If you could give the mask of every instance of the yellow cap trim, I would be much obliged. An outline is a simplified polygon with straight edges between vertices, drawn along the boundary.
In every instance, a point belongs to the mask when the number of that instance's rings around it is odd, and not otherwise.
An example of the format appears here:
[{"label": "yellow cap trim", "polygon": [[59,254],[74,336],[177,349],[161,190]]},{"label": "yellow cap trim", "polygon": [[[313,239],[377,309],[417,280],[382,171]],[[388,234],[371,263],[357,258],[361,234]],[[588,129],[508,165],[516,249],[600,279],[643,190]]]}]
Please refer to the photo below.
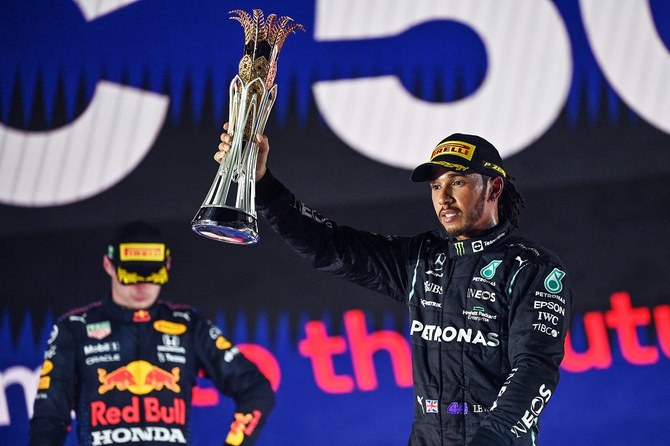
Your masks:
[{"label": "yellow cap trim", "polygon": [[446,168],[451,169],[458,171],[465,171],[469,169],[468,167],[458,164],[451,163],[444,161],[431,161],[431,164],[434,164],[439,165]]},{"label": "yellow cap trim", "polygon": [[483,167],[489,168],[498,172],[504,177],[506,177],[506,172],[499,166],[495,164],[488,162],[484,162],[483,165]]},{"label": "yellow cap trim", "polygon": [[148,282],[162,285],[168,282],[168,277],[167,268],[164,266],[157,272],[151,274],[145,277],[134,272],[130,272],[119,266],[117,269],[117,277],[120,283],[125,285]]}]

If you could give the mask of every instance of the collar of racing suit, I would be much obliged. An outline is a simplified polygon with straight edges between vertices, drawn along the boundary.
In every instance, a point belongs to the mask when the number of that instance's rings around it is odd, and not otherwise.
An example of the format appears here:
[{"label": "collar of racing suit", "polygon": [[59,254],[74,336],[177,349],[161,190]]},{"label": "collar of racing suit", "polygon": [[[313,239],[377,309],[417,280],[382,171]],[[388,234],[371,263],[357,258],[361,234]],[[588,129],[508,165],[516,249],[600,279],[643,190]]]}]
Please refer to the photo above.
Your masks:
[{"label": "collar of racing suit", "polygon": [[143,323],[155,320],[158,313],[159,306],[161,301],[157,300],[152,306],[146,309],[138,310],[129,309],[119,305],[112,301],[111,296],[105,299],[103,304],[106,310],[112,319],[127,322]]},{"label": "collar of racing suit", "polygon": [[486,250],[505,239],[512,231],[512,227],[509,221],[503,221],[497,225],[481,237],[466,239],[468,240],[459,240],[448,238],[442,227],[440,232],[443,237],[447,238],[449,246],[448,252],[450,258],[459,257],[475,254]]}]

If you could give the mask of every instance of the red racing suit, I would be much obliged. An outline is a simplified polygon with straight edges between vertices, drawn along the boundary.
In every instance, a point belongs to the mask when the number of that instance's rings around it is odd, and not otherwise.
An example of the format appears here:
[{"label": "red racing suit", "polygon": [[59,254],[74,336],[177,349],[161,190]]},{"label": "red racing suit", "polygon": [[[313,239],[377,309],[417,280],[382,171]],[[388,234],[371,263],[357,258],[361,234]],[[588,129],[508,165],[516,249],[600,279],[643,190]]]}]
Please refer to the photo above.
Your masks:
[{"label": "red racing suit", "polygon": [[539,431],[538,418],[556,388],[559,377],[559,366],[564,354],[564,341],[570,320],[571,294],[565,269],[556,255],[528,241],[515,236],[509,223],[501,223],[483,237],[462,241],[446,239],[439,230],[410,237],[384,236],[337,225],[301,203],[269,172],[256,184],[258,209],[277,233],[296,251],[316,268],[351,281],[404,303],[409,308],[414,384],[414,420],[409,445],[466,445],[471,446],[534,445]]},{"label": "red racing suit", "polygon": [[247,359],[223,335],[220,329],[204,318],[196,309],[159,300],[147,310],[127,310],[113,303],[111,298],[72,311],[61,317],[54,326],[49,339],[30,426],[30,446],[63,445],[71,424],[71,409],[76,411],[78,443],[83,446],[130,444],[169,445],[190,443],[189,424],[192,390],[200,371],[215,384],[219,391],[234,400],[236,408],[225,444],[240,445],[253,444],[268,414],[274,405],[275,396],[270,384],[255,365]]}]

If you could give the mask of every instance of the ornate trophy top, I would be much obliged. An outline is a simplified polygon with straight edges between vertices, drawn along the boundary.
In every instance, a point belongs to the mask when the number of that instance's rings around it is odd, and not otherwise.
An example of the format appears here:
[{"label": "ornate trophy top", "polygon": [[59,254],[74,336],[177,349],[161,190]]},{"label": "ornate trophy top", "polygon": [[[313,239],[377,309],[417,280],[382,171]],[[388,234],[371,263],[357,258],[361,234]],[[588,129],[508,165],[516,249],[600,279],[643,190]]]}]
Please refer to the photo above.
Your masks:
[{"label": "ornate trophy top", "polygon": [[243,82],[247,83],[256,78],[260,78],[264,80],[267,88],[270,89],[273,85],[277,70],[277,61],[279,53],[287,37],[298,29],[304,31],[302,24],[292,23],[293,19],[286,16],[279,17],[275,14],[271,14],[266,18],[262,10],[254,9],[252,15],[242,10],[234,10],[229,13],[238,14],[230,19],[240,22],[244,28],[245,39],[244,46],[244,54],[239,64],[239,75]]},{"label": "ornate trophy top", "polygon": [[252,135],[262,134],[270,112],[277,96],[278,87],[274,82],[277,71],[277,61],[279,53],[288,35],[298,29],[305,30],[302,25],[293,23],[290,17],[278,17],[273,13],[266,18],[260,9],[254,9],[252,15],[240,10],[231,11],[231,19],[239,21],[244,28],[244,55],[239,64],[239,72],[230,83],[228,134],[232,136],[230,151],[220,165],[211,187],[200,209],[191,222],[193,232],[214,240],[237,244],[253,244],[259,240],[255,199],[255,171],[258,153],[258,145]]}]

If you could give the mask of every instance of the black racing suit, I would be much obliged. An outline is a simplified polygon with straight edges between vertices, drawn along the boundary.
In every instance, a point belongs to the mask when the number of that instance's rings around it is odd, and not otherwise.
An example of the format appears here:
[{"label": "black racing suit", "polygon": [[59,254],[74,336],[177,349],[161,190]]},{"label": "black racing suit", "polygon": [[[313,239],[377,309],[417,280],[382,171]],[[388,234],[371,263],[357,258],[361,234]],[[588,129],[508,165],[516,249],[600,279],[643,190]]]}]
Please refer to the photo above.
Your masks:
[{"label": "black racing suit", "polygon": [[509,223],[501,223],[483,237],[463,241],[449,240],[436,231],[409,237],[384,236],[337,225],[301,203],[269,172],[257,184],[257,208],[277,233],[296,251],[318,269],[349,280],[406,304],[409,308],[415,402],[414,421],[409,444],[414,445],[454,445],[483,446],[536,444],[539,415],[557,386],[560,363],[564,354],[564,342],[570,319],[571,295],[565,270],[556,255],[530,242],[514,236]]},{"label": "black racing suit", "polygon": [[246,445],[253,443],[275,401],[274,393],[269,382],[254,364],[223,336],[221,331],[191,306],[172,304],[160,300],[147,310],[127,310],[113,303],[111,298],[72,311],[61,317],[54,326],[47,347],[30,427],[30,446],[60,445],[64,443],[71,424],[70,410],[76,410],[79,445],[136,444],[166,445],[190,444],[189,420],[191,409],[192,389],[200,372],[213,381],[220,392],[234,399],[235,412],[231,425],[225,444]]}]

